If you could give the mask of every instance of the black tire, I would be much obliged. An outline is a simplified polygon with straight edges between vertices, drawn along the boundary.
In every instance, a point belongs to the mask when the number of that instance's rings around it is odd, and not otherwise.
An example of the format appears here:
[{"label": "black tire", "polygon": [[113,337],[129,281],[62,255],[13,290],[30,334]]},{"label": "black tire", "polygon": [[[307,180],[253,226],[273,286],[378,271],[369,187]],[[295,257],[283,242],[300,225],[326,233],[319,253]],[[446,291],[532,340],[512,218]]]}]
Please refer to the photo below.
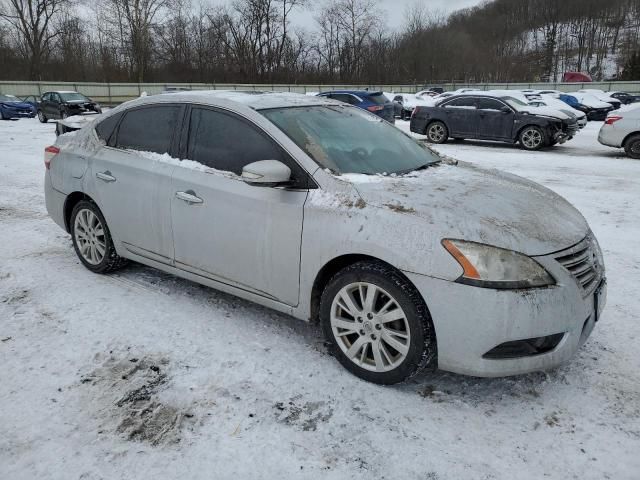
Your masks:
[{"label": "black tire", "polygon": [[428,142],[435,144],[443,144],[448,140],[449,136],[448,128],[443,122],[439,121],[435,121],[426,126],[425,134],[428,138]]},{"label": "black tire", "polygon": [[531,125],[523,128],[520,132],[518,139],[521,147],[526,150],[531,151],[536,151],[542,149],[547,143],[546,135],[542,129],[536,126]]},{"label": "black tire", "polygon": [[[86,268],[95,273],[103,274],[111,272],[121,268],[127,264],[127,260],[117,255],[107,224],[100,210],[95,203],[87,200],[82,200],[75,205],[72,211],[69,223],[74,249],[78,257]],[[75,227],[77,215],[84,210],[90,210],[99,220],[104,232],[105,254],[101,261],[96,264],[91,264],[81,253],[76,237]]]},{"label": "black tire", "polygon": [[40,109],[37,114],[38,118],[41,123],[47,123],[48,121],[48,119]]},{"label": "black tire", "polygon": [[625,141],[624,148],[627,156],[634,159],[640,159],[640,134],[634,134]]},{"label": "black tire", "polygon": [[[323,291],[320,306],[320,319],[325,337],[331,352],[346,369],[359,378],[376,384],[389,385],[405,381],[427,367],[435,368],[437,361],[437,345],[435,332],[427,306],[415,287],[398,271],[385,263],[376,261],[362,261],[345,268],[332,277]],[[343,287],[358,282],[368,282],[388,292],[402,309],[405,314],[410,334],[407,354],[400,364],[388,371],[379,372],[366,369],[355,364],[342,350],[338,344],[331,326],[331,312],[334,300]]]}]

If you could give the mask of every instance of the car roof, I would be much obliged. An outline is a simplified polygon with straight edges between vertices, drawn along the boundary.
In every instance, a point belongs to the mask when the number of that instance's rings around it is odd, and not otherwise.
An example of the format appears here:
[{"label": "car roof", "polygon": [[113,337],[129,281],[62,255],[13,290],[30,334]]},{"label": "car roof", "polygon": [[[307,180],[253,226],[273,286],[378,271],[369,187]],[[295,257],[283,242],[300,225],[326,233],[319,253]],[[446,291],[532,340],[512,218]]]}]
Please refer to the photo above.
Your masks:
[{"label": "car roof", "polygon": [[331,91],[321,92],[323,94],[333,93],[344,94],[352,94],[360,96],[377,95],[383,94],[383,92],[381,91],[377,91],[357,90],[335,90]]},{"label": "car roof", "polygon": [[226,104],[230,102],[243,105],[256,110],[287,107],[342,104],[334,100],[316,96],[308,96],[303,94],[284,92],[242,91],[210,90],[199,90],[195,91],[176,92],[169,95],[156,95],[141,97],[126,103],[127,107],[138,105],[147,105],[159,103],[180,103],[178,102],[208,104],[213,106]]}]

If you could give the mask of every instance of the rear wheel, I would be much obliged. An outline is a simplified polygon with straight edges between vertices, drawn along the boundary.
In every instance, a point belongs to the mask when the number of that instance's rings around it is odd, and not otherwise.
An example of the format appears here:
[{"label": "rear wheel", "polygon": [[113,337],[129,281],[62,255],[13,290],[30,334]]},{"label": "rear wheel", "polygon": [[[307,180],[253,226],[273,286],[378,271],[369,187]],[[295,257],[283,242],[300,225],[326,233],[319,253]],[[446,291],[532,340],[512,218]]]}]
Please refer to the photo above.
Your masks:
[{"label": "rear wheel", "polygon": [[107,273],[122,267],[127,263],[126,259],[118,256],[115,250],[111,236],[105,220],[101,212],[93,202],[82,200],[73,209],[70,221],[71,233],[75,251],[84,266],[95,273]]},{"label": "rear wheel", "polygon": [[519,138],[520,143],[522,147],[526,150],[533,151],[541,149],[545,145],[546,141],[544,132],[538,127],[534,126],[526,126],[521,132]]},{"label": "rear wheel", "polygon": [[39,110],[37,115],[40,122],[43,123],[47,123],[48,119],[41,110]]},{"label": "rear wheel", "polygon": [[426,130],[426,134],[430,142],[436,144],[440,144],[445,143],[448,139],[449,133],[447,128],[444,123],[439,121],[435,121],[428,125]]},{"label": "rear wheel", "polygon": [[426,305],[413,285],[395,269],[381,262],[363,261],[350,266],[337,273],[329,282],[321,297],[320,316],[325,336],[335,357],[349,371],[362,379],[379,384],[394,384],[408,379],[427,366],[434,365],[437,354],[435,333]]},{"label": "rear wheel", "polygon": [[628,157],[636,159],[640,159],[640,134],[636,134],[628,138],[624,146],[625,151]]}]

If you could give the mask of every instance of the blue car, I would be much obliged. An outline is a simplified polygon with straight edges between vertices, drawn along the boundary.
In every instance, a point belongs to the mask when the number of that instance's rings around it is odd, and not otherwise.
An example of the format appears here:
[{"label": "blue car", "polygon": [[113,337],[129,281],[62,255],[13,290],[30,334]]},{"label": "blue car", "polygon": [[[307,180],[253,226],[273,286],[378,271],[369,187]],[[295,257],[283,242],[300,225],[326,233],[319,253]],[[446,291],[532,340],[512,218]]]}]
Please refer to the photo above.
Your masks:
[{"label": "blue car", "polygon": [[33,118],[36,114],[36,109],[30,104],[22,101],[13,95],[4,94],[0,96],[0,118],[4,120],[7,119],[28,117],[29,118]]},{"label": "blue car", "polygon": [[382,92],[357,91],[337,90],[335,91],[319,93],[318,96],[329,98],[353,105],[375,114],[387,121],[391,123],[395,123],[394,106]]}]

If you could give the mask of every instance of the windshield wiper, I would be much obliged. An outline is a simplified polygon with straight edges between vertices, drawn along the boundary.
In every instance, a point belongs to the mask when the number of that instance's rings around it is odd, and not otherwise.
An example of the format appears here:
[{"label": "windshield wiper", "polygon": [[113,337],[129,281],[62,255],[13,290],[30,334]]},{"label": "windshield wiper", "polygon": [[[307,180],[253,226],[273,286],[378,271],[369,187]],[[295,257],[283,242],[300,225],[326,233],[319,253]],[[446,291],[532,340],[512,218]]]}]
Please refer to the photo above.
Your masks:
[{"label": "windshield wiper", "polygon": [[405,175],[416,171],[425,170],[430,167],[440,162],[431,162],[422,165],[416,168],[413,168],[405,170],[398,172],[395,173],[398,175]]}]

